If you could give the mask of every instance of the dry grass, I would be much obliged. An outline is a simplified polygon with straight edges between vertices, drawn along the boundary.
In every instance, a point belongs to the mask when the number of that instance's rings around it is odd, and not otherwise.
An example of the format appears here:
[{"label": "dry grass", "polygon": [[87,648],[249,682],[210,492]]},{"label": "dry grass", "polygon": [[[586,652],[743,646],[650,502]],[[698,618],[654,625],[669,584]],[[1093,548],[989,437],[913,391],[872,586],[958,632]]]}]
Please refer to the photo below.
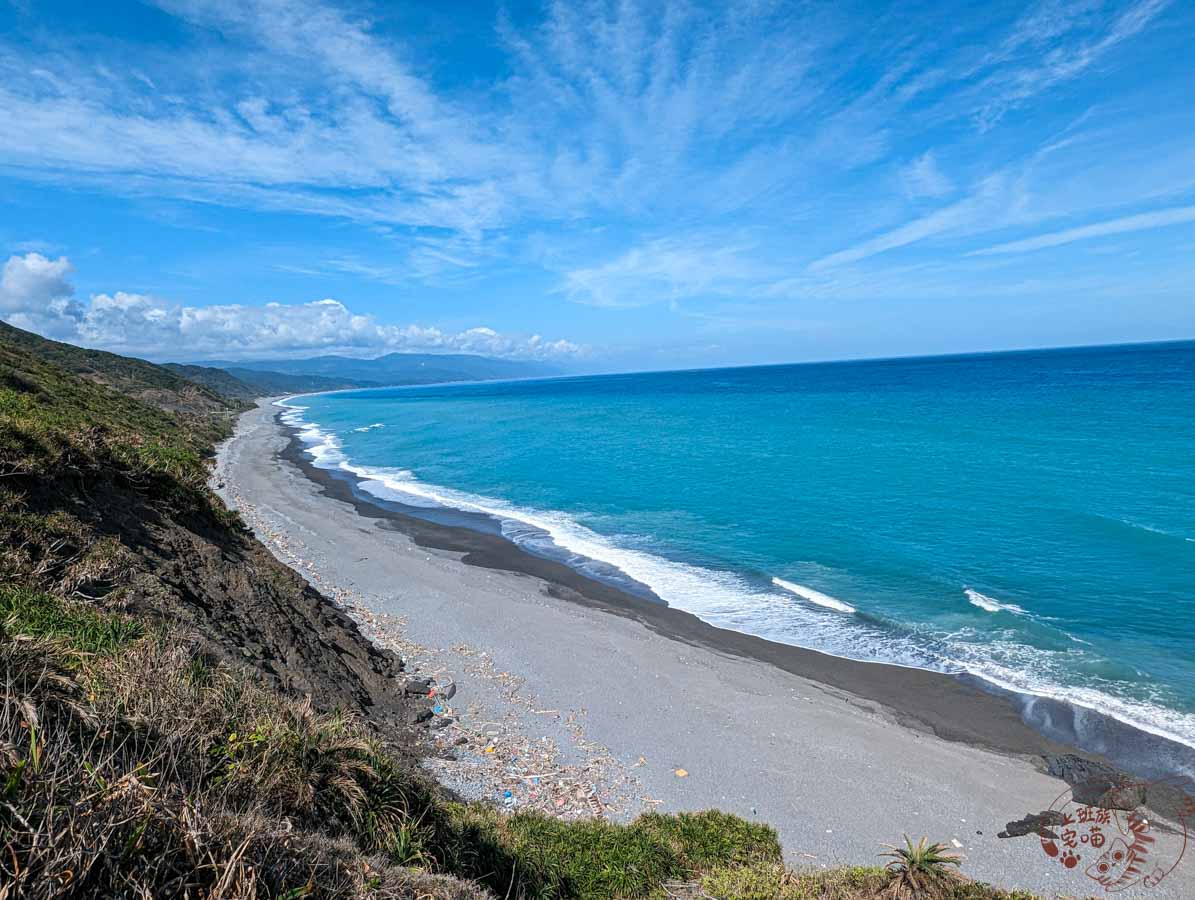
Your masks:
[{"label": "dry grass", "polygon": [[[363,821],[366,791],[376,776],[368,757],[378,750],[341,718],[316,716],[305,704],[283,701],[224,668],[209,669],[196,648],[177,640],[144,638],[110,657],[82,657],[53,642],[7,636],[0,643],[0,754],[2,762],[0,897],[132,896],[234,897],[318,895],[333,897],[477,897],[483,893],[467,883],[402,869],[377,852],[366,852],[354,821]],[[228,725],[243,720],[261,740],[241,741]]]}]

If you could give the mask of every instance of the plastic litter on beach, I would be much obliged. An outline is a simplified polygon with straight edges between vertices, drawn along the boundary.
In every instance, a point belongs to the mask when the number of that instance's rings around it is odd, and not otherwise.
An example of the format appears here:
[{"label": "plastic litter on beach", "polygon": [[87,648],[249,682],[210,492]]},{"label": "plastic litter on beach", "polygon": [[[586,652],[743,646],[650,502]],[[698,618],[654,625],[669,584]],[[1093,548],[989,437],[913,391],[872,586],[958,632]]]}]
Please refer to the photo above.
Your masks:
[{"label": "plastic litter on beach", "polygon": [[[588,740],[584,726],[586,710],[549,708],[537,700],[518,673],[498,668],[491,653],[463,644],[431,649],[407,638],[405,618],[380,611],[388,603],[401,604],[403,597],[384,598],[363,594],[353,585],[355,574],[338,569],[340,562],[317,548],[309,548],[290,523],[275,520],[268,509],[253,507],[233,490],[229,493],[245,520],[268,547],[347,613],[369,639],[402,658],[411,686],[420,685],[419,695],[429,700],[428,739],[441,749],[442,757],[431,756],[424,764],[436,777],[469,798],[489,799],[503,809],[530,808],[564,819],[625,816],[664,802],[644,795],[644,789],[627,765],[615,759],[608,749]],[[471,698],[469,708],[455,708],[448,703],[458,694],[458,678]],[[642,756],[634,766],[647,765]]]}]

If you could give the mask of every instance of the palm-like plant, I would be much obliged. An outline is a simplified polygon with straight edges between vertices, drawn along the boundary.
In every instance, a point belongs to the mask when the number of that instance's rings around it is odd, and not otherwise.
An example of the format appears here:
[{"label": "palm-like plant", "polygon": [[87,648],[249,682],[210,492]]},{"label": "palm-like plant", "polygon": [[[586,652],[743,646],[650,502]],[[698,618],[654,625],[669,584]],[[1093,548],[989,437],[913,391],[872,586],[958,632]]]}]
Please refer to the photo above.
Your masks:
[{"label": "palm-like plant", "polygon": [[958,868],[961,864],[960,858],[947,850],[946,846],[940,842],[930,843],[925,836],[915,845],[906,833],[904,837],[905,846],[884,845],[890,848],[881,855],[892,859],[886,865],[889,875],[889,883],[884,893],[889,897],[930,898],[944,895],[961,877],[951,866]]}]

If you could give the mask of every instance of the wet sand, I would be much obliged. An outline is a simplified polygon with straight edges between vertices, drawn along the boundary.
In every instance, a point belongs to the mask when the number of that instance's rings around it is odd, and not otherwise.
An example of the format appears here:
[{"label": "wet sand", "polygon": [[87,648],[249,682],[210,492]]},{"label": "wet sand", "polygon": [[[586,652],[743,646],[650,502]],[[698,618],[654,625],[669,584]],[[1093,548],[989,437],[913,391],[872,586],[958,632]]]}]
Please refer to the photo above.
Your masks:
[{"label": "wet sand", "polygon": [[[252,506],[256,526],[287,537],[324,589],[352,594],[354,604],[378,614],[404,617],[406,638],[438,650],[440,664],[452,666],[452,646],[485,653],[501,671],[515,673],[535,706],[558,713],[555,720],[522,715],[522,726],[562,740],[560,721],[578,722],[583,742],[607,748],[614,765],[630,774],[614,807],[624,816],[655,807],[663,811],[717,807],[776,826],[792,865],[876,864],[883,844],[899,841],[903,833],[953,843],[966,857],[962,871],[973,877],[1053,895],[1100,893],[1100,885],[1044,856],[1037,836],[998,840],[1004,823],[1047,808],[1068,785],[1044,772],[1044,756],[1068,752],[1025,724],[1012,704],[954,677],[894,666],[854,662],[712,627],[689,614],[584,577],[564,565],[525,552],[499,535],[415,517],[360,493],[352,479],[312,468],[268,403],[242,417],[235,437],[221,449],[218,474],[226,497]],[[1158,886],[1138,894],[1158,898],[1195,896],[1195,863],[1187,862]],[[504,698],[494,694],[474,714],[497,715]]]}]

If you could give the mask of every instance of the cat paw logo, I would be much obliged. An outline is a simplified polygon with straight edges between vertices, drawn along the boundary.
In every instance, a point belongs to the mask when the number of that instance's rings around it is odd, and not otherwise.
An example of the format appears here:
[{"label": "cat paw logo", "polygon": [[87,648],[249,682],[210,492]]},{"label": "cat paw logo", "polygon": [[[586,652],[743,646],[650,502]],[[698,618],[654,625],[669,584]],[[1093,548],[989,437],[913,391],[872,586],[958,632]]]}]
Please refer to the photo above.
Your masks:
[{"label": "cat paw logo", "polygon": [[[1050,823],[1038,831],[1043,852],[1049,860],[1067,870],[1080,871],[1110,894],[1131,888],[1153,887],[1163,881],[1180,863],[1187,849],[1189,824],[1195,819],[1195,785],[1187,778],[1149,782],[1125,780],[1113,785],[1074,785],[1058,797],[1047,812],[1040,813],[1040,821]],[[1147,796],[1164,812],[1161,820],[1153,822],[1145,807]]]}]

